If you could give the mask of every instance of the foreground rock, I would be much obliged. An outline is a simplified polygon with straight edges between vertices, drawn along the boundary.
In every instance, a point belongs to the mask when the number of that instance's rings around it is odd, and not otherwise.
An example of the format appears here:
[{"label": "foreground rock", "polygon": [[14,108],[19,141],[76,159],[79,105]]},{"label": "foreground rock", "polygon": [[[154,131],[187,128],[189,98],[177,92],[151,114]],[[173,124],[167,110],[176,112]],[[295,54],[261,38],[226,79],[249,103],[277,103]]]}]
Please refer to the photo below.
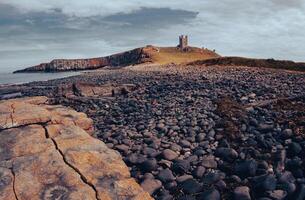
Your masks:
[{"label": "foreground rock", "polygon": [[86,115],[62,106],[53,106],[47,105],[48,98],[43,97],[35,97],[4,101],[0,101],[0,199],[10,200],[13,199],[23,200],[30,199],[42,199],[46,200],[65,199],[80,199],[78,200],[103,199],[152,199],[130,176],[129,170],[122,160],[120,155],[115,151],[111,150],[102,142],[90,136],[86,131],[93,132],[92,120],[88,119]]}]

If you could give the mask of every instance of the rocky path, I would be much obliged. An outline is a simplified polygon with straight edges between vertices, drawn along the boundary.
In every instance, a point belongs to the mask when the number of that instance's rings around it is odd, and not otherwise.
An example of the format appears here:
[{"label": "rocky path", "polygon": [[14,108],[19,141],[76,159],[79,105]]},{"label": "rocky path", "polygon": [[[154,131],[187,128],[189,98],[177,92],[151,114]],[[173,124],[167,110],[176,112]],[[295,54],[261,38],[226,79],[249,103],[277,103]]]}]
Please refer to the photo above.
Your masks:
[{"label": "rocky path", "polygon": [[110,149],[102,142],[92,137],[87,133],[93,133],[92,121],[84,114],[62,106],[51,106],[47,104],[48,99],[45,97],[36,97],[2,101],[0,101],[0,199],[3,200],[42,200],[57,200],[72,199],[87,200],[96,199],[100,200],[113,199],[132,199],[136,200],[148,199],[152,199],[130,176],[129,170],[122,160],[120,155],[116,152]]},{"label": "rocky path", "polygon": [[32,83],[24,86],[32,89],[24,90],[24,95],[52,95],[54,102],[71,106],[78,111],[85,112],[94,122],[97,137],[106,143],[108,147],[119,151],[133,176],[155,199],[165,200],[176,199],[182,200],[255,199],[305,199],[305,164],[304,160],[305,146],[304,132],[305,128],[305,74],[280,70],[262,69],[239,67],[185,67],[169,66],[165,68],[142,68],[123,70],[108,70],[71,78],[41,83]]}]

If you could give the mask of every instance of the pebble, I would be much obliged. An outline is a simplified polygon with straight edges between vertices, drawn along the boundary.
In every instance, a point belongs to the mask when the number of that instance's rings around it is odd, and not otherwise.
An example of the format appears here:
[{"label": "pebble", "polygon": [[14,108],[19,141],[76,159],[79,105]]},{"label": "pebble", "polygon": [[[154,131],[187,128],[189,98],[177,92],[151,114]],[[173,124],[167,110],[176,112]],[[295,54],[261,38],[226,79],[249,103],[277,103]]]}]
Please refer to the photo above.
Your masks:
[{"label": "pebble", "polygon": [[214,157],[212,156],[206,156],[202,158],[202,160],[201,164],[203,167],[210,168],[217,168],[217,162],[216,162]]},{"label": "pebble", "polygon": [[236,163],[234,171],[235,171],[235,174],[242,178],[245,178],[255,176],[257,168],[257,162],[254,160],[246,160],[238,163]]},{"label": "pebble", "polygon": [[219,191],[215,189],[210,189],[205,191],[200,195],[199,199],[202,200],[220,200],[221,198]]},{"label": "pebble", "polygon": [[237,200],[251,200],[250,191],[249,187],[245,186],[241,186],[234,189],[234,199]]},{"label": "pebble", "polygon": [[161,188],[162,186],[162,185],[161,181],[154,179],[146,179],[141,183],[141,187],[147,192],[151,195]]},{"label": "pebble", "polygon": [[171,160],[169,161],[176,159],[178,156],[178,154],[170,149],[165,149],[162,153],[163,158],[167,160]]},{"label": "pebble", "polygon": [[169,169],[164,169],[159,172],[157,178],[158,176],[158,179],[165,183],[168,182],[174,181],[175,179],[174,175],[172,173]]},{"label": "pebble", "polygon": [[199,182],[194,179],[188,179],[184,181],[180,184],[181,189],[186,193],[189,194],[194,194],[200,192],[202,190],[202,186]]}]

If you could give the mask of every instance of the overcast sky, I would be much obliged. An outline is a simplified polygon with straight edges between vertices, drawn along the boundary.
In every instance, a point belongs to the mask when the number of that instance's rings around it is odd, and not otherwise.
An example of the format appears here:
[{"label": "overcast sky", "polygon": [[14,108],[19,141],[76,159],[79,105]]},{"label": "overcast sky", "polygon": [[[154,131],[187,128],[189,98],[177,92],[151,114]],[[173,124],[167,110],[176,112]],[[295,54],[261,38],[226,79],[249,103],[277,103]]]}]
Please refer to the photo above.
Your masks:
[{"label": "overcast sky", "polygon": [[49,61],[55,58],[82,58],[102,56],[150,44],[161,46],[176,46],[179,34],[188,34],[191,46],[207,47],[215,50],[222,55],[232,55],[254,57],[286,59],[305,61],[305,0],[185,0],[154,0],[150,1],[140,0],[0,0],[0,72],[10,71]]}]

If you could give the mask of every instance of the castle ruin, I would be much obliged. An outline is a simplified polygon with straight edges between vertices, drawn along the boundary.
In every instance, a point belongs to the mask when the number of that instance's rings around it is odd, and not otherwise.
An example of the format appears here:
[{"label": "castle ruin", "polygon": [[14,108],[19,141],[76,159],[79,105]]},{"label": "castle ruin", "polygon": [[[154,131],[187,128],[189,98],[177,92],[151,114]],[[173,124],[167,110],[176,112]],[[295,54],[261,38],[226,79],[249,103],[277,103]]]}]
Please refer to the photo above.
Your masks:
[{"label": "castle ruin", "polygon": [[178,47],[183,50],[187,47],[188,47],[188,36],[186,35],[182,35],[180,36],[179,37],[179,43]]}]

